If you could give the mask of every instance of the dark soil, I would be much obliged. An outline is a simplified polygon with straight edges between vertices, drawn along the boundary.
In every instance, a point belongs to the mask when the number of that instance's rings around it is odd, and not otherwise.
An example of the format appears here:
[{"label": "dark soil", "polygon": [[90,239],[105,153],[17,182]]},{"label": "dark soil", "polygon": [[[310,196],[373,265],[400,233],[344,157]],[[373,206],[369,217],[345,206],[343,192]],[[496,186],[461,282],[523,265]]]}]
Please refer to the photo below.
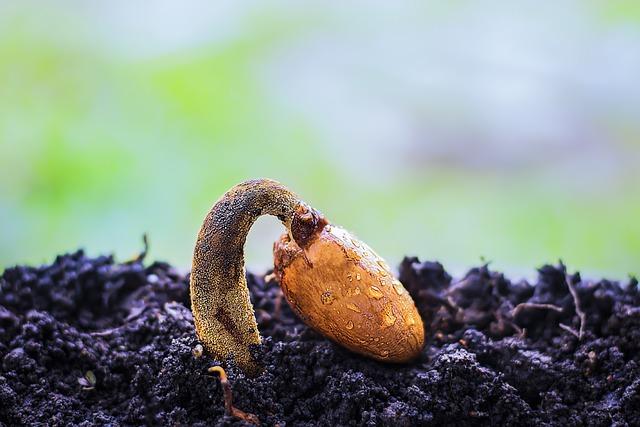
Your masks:
[{"label": "dark soil", "polygon": [[[470,270],[463,279],[454,281],[439,264],[407,258],[400,265],[400,278],[415,299],[428,327],[429,341],[419,361],[407,366],[384,365],[352,354],[326,340],[301,323],[284,302],[278,319],[274,315],[279,285],[252,274],[248,278],[264,344],[255,351],[266,367],[264,375],[251,380],[233,367],[227,370],[237,408],[256,414],[265,425],[499,425],[640,425],[640,297],[635,279],[622,286],[611,281],[589,282],[574,274],[567,285],[564,265],[541,267],[537,283],[513,282],[485,266]],[[51,266],[7,268],[0,280],[0,422],[9,425],[221,425],[241,423],[224,414],[221,384],[206,368],[217,363],[206,356],[196,358],[193,353],[197,345],[189,304],[188,279],[163,262],[144,266],[141,261],[118,265],[111,257],[90,258],[81,252],[58,257]],[[575,300],[586,322],[580,340],[581,323]]]}]

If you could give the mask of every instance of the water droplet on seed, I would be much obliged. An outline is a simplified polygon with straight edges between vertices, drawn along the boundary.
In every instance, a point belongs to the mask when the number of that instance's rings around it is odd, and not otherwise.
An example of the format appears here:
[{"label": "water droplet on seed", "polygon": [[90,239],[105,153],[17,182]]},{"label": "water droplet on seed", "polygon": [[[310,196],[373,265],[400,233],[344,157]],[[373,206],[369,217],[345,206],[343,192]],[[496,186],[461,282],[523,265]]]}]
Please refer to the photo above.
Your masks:
[{"label": "water droplet on seed", "polygon": [[380,289],[376,286],[371,286],[369,289],[369,294],[372,298],[379,299],[383,297],[383,294]]},{"label": "water droplet on seed", "polygon": [[358,306],[352,303],[348,303],[347,305],[346,303],[346,307],[351,310],[358,313],[361,313],[361,311]]},{"label": "water droplet on seed", "polygon": [[382,312],[382,324],[383,328],[389,327],[396,323],[396,317],[394,313],[393,312],[393,308],[391,303],[388,303],[384,308]]},{"label": "water droplet on seed", "polygon": [[405,322],[408,326],[412,326],[415,324],[415,320],[413,316],[410,314],[408,314],[405,318]]},{"label": "water droplet on seed", "polygon": [[403,286],[399,281],[395,281],[393,284],[394,289],[398,295],[402,295],[404,292],[405,291]]},{"label": "water droplet on seed", "polygon": [[354,325],[352,321],[348,321],[346,325],[346,328],[349,330],[353,329]]}]

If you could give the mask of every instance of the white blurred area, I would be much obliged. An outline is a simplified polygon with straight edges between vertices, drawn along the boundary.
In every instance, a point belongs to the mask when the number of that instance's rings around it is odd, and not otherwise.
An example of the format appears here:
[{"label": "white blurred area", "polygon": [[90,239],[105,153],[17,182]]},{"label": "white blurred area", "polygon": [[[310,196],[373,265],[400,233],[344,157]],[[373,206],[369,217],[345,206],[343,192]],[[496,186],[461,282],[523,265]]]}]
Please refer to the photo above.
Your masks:
[{"label": "white blurred area", "polygon": [[543,2],[299,2],[114,1],[101,3],[69,2],[67,13],[81,13],[96,42],[103,43],[117,54],[132,58],[163,54],[238,38],[253,25],[264,25],[258,18],[294,28],[265,55],[256,59],[255,75],[281,115],[303,116],[320,130],[332,158],[357,179],[392,181],[399,168],[424,169],[457,166],[494,172],[533,169],[551,182],[562,180],[568,191],[597,191],[630,178],[628,172],[640,159],[637,136],[640,131],[640,25],[632,22],[612,22],[603,16],[604,3],[576,1],[547,3]]}]

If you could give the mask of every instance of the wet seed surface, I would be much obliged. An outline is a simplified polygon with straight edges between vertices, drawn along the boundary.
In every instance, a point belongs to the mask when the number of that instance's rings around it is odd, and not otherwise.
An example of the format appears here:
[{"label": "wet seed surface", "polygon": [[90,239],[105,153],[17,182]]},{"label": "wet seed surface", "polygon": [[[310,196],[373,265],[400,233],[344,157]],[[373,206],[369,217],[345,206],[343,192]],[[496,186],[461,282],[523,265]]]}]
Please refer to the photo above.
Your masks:
[{"label": "wet seed surface", "polygon": [[[627,283],[582,280],[577,274],[569,277],[570,288],[562,265],[541,267],[537,283],[513,282],[486,267],[472,269],[461,279],[452,280],[440,264],[406,258],[400,267],[400,278],[416,303],[431,337],[419,360],[410,365],[386,365],[353,355],[316,334],[295,317],[285,302],[277,316],[278,283],[249,274],[248,280],[264,344],[255,349],[266,368],[264,375],[251,380],[233,367],[227,370],[233,389],[235,406],[257,415],[265,425],[534,425],[640,425],[640,297],[635,279]],[[190,309],[188,279],[164,263],[115,263],[111,257],[90,258],[79,252],[59,257],[49,266],[9,268],[0,277],[0,425],[225,425],[241,423],[225,415],[220,384],[206,369],[214,363],[196,342]],[[391,309],[383,319],[392,323],[396,316]],[[576,309],[576,296],[584,322]]]}]

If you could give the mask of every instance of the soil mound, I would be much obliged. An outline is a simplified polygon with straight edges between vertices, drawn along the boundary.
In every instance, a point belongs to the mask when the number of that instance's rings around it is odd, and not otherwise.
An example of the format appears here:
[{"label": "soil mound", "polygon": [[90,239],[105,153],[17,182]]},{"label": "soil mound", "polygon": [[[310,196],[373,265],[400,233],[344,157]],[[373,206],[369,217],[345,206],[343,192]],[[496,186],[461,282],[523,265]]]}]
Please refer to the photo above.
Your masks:
[{"label": "soil mound", "polygon": [[[537,283],[514,282],[484,266],[472,269],[462,279],[453,280],[440,264],[407,257],[400,266],[400,279],[412,295],[427,325],[429,340],[419,360],[407,366],[386,365],[359,357],[329,342],[305,326],[283,302],[277,314],[278,283],[249,273],[248,280],[263,342],[255,351],[266,367],[263,376],[251,379],[232,367],[228,371],[236,407],[257,415],[264,425],[525,425],[640,425],[640,296],[635,278],[628,283],[583,281],[578,274],[567,275],[564,265],[541,267]],[[206,370],[217,362],[207,357],[193,357],[197,344],[189,304],[189,281],[166,263],[117,263],[110,257],[89,258],[81,251],[57,257],[53,264],[36,268],[23,266],[6,269],[0,279],[0,422],[9,425],[219,425],[242,424],[225,415],[220,382]]]}]

